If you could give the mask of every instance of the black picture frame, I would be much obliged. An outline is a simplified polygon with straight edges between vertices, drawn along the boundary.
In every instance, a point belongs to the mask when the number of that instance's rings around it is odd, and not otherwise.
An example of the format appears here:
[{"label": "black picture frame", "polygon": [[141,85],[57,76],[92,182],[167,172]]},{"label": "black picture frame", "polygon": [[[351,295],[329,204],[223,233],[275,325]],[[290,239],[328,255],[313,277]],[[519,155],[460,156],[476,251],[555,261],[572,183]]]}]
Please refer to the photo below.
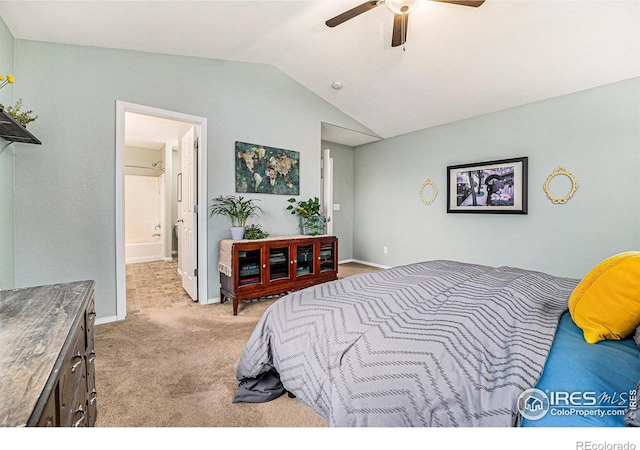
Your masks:
[{"label": "black picture frame", "polygon": [[447,166],[447,213],[477,213],[500,214],[527,214],[528,202],[528,156],[515,158]]}]

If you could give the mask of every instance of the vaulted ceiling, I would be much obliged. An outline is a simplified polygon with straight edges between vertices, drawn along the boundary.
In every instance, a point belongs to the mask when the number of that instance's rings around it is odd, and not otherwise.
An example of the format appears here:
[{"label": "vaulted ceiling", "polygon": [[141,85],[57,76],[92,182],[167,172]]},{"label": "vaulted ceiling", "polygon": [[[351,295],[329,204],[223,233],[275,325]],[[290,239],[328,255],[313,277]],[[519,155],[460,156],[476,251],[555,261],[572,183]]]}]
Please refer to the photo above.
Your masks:
[{"label": "vaulted ceiling", "polygon": [[[0,14],[15,38],[271,64],[353,118],[379,136],[385,138],[631,78],[640,76],[640,0],[487,0],[479,8],[421,0],[410,14],[406,45],[391,47],[393,13],[383,4],[331,29],[324,21],[364,2],[360,0],[324,0],[254,1],[230,0],[220,1],[0,1]],[[331,85],[339,81],[344,88],[336,90]]]}]

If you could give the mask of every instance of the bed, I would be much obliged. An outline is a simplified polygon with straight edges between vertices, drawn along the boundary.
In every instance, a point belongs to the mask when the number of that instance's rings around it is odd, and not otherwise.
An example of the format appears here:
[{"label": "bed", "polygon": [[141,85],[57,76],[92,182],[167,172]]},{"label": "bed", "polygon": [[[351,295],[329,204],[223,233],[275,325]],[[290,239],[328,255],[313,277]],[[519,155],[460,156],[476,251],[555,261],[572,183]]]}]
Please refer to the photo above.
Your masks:
[{"label": "bed", "polygon": [[[284,296],[269,307],[258,322],[242,354],[235,373],[239,384],[233,402],[266,402],[288,391],[323,417],[329,426],[416,427],[486,426],[495,427],[532,426],[614,426],[635,425],[635,391],[640,375],[640,348],[631,336],[596,344],[586,343],[568,311],[569,299],[583,283],[579,280],[511,267],[494,267],[444,260],[415,263],[326,283]],[[586,391],[582,398],[570,397],[573,406],[604,409],[603,404],[591,405],[592,393],[606,394],[606,407],[618,413],[603,418],[545,413],[544,417],[532,417],[527,411],[542,393]],[[555,404],[562,395],[547,399],[546,411],[567,405]],[[640,310],[630,315],[640,324]]]}]

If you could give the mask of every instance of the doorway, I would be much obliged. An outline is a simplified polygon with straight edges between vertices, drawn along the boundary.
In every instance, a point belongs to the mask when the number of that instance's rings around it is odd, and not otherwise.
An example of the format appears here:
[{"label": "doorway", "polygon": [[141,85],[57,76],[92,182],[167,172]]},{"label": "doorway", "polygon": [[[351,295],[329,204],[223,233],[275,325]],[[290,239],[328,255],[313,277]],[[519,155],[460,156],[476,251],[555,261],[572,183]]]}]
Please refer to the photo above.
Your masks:
[{"label": "doorway", "polygon": [[[126,204],[125,177],[133,171],[161,171],[156,184],[160,205],[157,219],[146,220],[142,235],[151,234],[153,239],[159,240],[163,259],[171,260],[176,251],[179,260],[178,271],[183,278],[187,273],[181,270],[183,266],[190,270],[187,277],[189,289],[185,288],[193,300],[207,304],[207,237],[206,214],[198,214],[200,205],[206,205],[207,156],[206,135],[206,118],[135,104],[116,101],[116,289],[116,320],[126,319],[127,304],[126,295],[127,227],[125,208]],[[181,242],[173,227],[180,224],[182,206],[178,202],[178,196],[185,197],[185,188],[190,193],[188,210],[192,213],[192,229],[189,235],[190,243]],[[192,184],[187,187],[183,184],[182,164],[178,155],[182,148],[182,137],[191,133],[192,163],[190,167]],[[190,260],[186,263],[182,258],[185,246],[189,249],[188,256]],[[153,139],[143,137],[139,129],[146,129],[147,135],[158,136]],[[155,146],[158,153],[136,150]],[[132,147],[137,155],[137,160],[127,153]],[[159,160],[150,161],[160,154]],[[181,245],[176,250],[176,240]]]}]

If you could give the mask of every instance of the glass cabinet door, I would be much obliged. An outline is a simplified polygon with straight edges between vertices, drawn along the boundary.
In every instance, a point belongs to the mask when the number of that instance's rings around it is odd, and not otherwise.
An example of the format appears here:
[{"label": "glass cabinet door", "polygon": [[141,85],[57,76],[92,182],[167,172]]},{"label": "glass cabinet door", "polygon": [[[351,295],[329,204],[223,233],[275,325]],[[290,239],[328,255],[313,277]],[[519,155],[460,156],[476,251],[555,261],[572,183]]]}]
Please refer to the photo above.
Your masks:
[{"label": "glass cabinet door", "polygon": [[308,245],[296,246],[296,258],[297,262],[296,267],[296,276],[302,276],[308,274],[315,274],[314,265],[314,244]]},{"label": "glass cabinet door", "polygon": [[320,247],[320,252],[319,256],[320,264],[320,272],[332,271],[336,270],[336,266],[335,255],[336,255],[334,242],[321,242]]},{"label": "glass cabinet door", "polygon": [[290,277],[289,273],[291,260],[289,254],[289,247],[275,248],[269,248],[269,280],[271,281],[289,279]]},{"label": "glass cabinet door", "polygon": [[244,286],[254,284],[261,284],[261,249],[255,249],[257,250],[238,251],[239,275],[239,286]]}]

